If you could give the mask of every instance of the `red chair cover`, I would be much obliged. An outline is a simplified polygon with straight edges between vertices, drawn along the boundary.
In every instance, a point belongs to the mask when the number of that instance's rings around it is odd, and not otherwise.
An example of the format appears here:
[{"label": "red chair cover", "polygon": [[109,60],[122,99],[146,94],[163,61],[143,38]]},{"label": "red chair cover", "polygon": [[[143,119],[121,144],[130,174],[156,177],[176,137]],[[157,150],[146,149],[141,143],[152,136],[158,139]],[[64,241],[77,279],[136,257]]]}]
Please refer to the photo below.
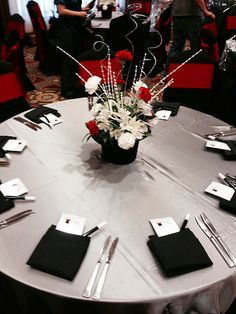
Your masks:
[{"label": "red chair cover", "polygon": [[[102,78],[101,66],[103,66],[105,77],[106,79],[107,77],[108,60],[84,60],[79,62],[88,70],[92,73],[93,76],[97,76]],[[120,62],[117,61],[117,59],[113,58],[111,60],[111,68],[113,73],[114,71],[116,78],[117,82],[121,81],[122,77],[122,73],[121,70],[122,70]],[[91,76],[87,71],[82,68],[84,67],[79,66],[78,74],[83,78],[83,80],[79,79],[79,83],[84,86],[84,81],[87,81],[90,76],[91,78]]]},{"label": "red chair cover", "polygon": [[24,97],[24,93],[21,85],[18,80],[16,75],[15,72],[10,72],[8,73],[0,74],[0,84],[1,88],[0,99],[0,105],[1,107],[1,103],[17,98],[22,97]]},{"label": "red chair cover", "polygon": [[[174,81],[169,87],[170,88],[199,89],[211,89],[213,80],[214,70],[214,64],[210,64],[190,63],[186,63],[183,67],[179,69],[175,72],[169,77],[167,78],[167,82],[169,82],[173,77]],[[173,63],[169,65],[168,70],[169,73],[176,69],[180,64],[181,63]]]},{"label": "red chair cover", "polygon": [[235,30],[236,33],[236,15],[234,16],[227,16],[226,19],[226,27],[225,25],[226,30]]}]

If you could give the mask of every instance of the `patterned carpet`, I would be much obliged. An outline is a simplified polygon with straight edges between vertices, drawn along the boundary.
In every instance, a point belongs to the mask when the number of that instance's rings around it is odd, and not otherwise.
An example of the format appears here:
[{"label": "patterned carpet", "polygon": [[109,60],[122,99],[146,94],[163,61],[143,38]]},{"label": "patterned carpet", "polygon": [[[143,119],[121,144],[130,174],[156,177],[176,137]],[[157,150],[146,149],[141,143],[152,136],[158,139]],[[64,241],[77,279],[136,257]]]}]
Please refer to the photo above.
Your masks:
[{"label": "patterned carpet", "polygon": [[[48,104],[59,101],[66,99],[60,95],[60,77],[57,75],[47,76],[42,73],[38,68],[38,61],[34,60],[35,53],[36,49],[35,47],[25,47],[24,52],[27,70],[27,74],[29,78],[35,87],[35,90],[27,92],[27,101],[32,107],[36,107],[42,105]],[[150,88],[156,84],[162,78],[162,74],[158,74],[155,78],[146,78],[145,82]],[[162,93],[159,94],[156,99],[161,101],[162,97]],[[162,88],[164,84],[160,84],[157,89],[157,90]]]},{"label": "patterned carpet", "polygon": [[48,104],[59,101],[64,99],[60,94],[60,77],[55,75],[51,76],[47,76],[42,73],[38,68],[38,61],[34,61],[34,57],[36,49],[35,47],[26,47],[24,50],[26,65],[28,71],[27,75],[35,87],[35,90],[27,92],[27,100],[32,107],[36,107],[42,105]]}]

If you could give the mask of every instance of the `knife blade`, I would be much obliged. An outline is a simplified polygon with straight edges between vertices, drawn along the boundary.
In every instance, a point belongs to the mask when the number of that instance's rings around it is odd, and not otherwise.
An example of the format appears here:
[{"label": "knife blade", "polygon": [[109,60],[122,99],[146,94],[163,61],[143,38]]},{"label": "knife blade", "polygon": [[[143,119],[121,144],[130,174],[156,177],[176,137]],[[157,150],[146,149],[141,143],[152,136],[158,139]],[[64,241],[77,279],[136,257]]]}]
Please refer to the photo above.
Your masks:
[{"label": "knife blade", "polygon": [[94,284],[99,270],[105,257],[106,252],[108,247],[110,243],[111,235],[109,235],[106,239],[102,246],[100,250],[99,257],[99,258],[92,273],[86,286],[82,295],[87,298],[89,298],[91,295]]},{"label": "knife blade", "polygon": [[219,233],[215,228],[209,219],[206,215],[206,214],[203,213],[200,215],[203,221],[213,235],[225,251],[233,262],[235,267],[236,265],[236,259],[232,252],[231,251],[228,247],[226,243],[224,242]]},{"label": "knife blade", "polygon": [[195,216],[195,219],[199,226],[202,230],[212,242],[223,258],[226,262],[230,268],[235,266],[233,262],[225,252],[222,248],[218,242],[213,236],[204,223],[198,216]]},{"label": "knife blade", "polygon": [[119,237],[117,237],[112,243],[109,250],[108,256],[100,277],[95,288],[92,298],[96,300],[100,299],[103,287],[105,282],[106,276],[108,272],[111,262],[113,256],[117,246],[119,239]]},{"label": "knife blade", "polygon": [[1,229],[10,225],[11,224],[16,222],[30,215],[33,215],[34,213],[31,209],[30,210],[26,210],[19,213],[8,218],[4,220],[0,221],[0,229]]}]

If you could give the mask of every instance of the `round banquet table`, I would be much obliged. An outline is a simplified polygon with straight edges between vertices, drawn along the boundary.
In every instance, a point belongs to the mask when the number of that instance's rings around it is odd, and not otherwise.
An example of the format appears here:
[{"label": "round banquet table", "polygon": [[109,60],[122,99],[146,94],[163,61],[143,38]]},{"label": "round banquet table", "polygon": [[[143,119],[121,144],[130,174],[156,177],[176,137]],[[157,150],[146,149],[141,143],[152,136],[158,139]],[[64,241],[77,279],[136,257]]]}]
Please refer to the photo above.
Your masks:
[{"label": "round banquet table", "polygon": [[[31,203],[16,201],[14,208],[0,215],[1,220],[18,212],[30,208],[34,210],[35,214],[0,231],[0,269],[2,276],[0,281],[1,291],[0,309],[5,303],[6,313],[56,313],[107,313],[143,314],[176,313],[225,313],[236,295],[236,268],[229,268],[218,252],[196,223],[194,217],[203,212],[208,216],[232,251],[236,255],[236,217],[219,208],[219,200],[203,192],[212,181],[218,181],[217,176],[218,172],[235,174],[235,161],[225,161],[220,154],[205,149],[205,140],[202,135],[208,133],[229,128],[227,124],[209,115],[181,106],[177,115],[166,121],[159,121],[152,131],[152,136],[140,141],[137,159],[129,165],[113,165],[100,160],[100,146],[92,140],[84,141],[84,137],[87,133],[85,122],[93,118],[88,109],[87,99],[82,98],[59,102],[51,105],[61,113],[62,122],[51,129],[42,124],[42,130],[35,131],[12,119],[0,124],[0,135],[14,135],[27,141],[28,147],[21,153],[13,153],[10,167],[1,167],[0,179],[4,182],[19,177],[29,190],[29,195],[36,195],[36,201]],[[57,223],[63,212],[86,217],[86,231],[103,221],[107,221],[106,227],[98,233],[93,235],[85,258],[74,280],[70,281],[30,268],[26,263],[40,239],[51,225]],[[157,264],[146,243],[153,230],[149,222],[149,218],[166,217],[172,216],[179,226],[187,213],[191,214],[188,226],[201,242],[213,262],[213,266],[176,277],[166,278]],[[114,238],[119,236],[119,242],[106,279],[101,299],[97,301],[83,298],[82,293],[98,258],[101,245],[109,234]],[[6,311],[14,307],[18,309],[11,312]]]}]

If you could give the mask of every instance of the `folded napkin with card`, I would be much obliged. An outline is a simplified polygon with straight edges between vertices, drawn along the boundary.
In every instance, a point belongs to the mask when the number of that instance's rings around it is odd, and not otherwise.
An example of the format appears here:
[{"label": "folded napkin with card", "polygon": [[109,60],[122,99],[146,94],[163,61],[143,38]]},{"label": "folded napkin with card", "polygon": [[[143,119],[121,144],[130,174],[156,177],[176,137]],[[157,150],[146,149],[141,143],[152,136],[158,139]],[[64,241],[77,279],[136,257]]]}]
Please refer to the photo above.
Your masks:
[{"label": "folded napkin with card", "polygon": [[220,140],[216,139],[217,140],[208,140],[206,143],[206,148],[209,149],[215,149],[220,152],[225,160],[236,160],[236,141],[230,141],[232,140],[224,141]]},{"label": "folded napkin with card", "polygon": [[[57,110],[49,107],[41,106],[40,106],[26,113],[24,116],[28,119],[36,123],[50,123],[50,121],[48,121],[48,116],[47,118],[48,114],[50,118],[50,114],[56,117],[60,117],[61,115]],[[42,119],[46,119],[45,121]],[[59,122],[61,122],[60,120]]]},{"label": "folded napkin with card", "polygon": [[236,215],[236,192],[235,192],[230,200],[221,199],[219,204],[220,208],[224,210],[234,214]]},{"label": "folded napkin with card", "polygon": [[154,112],[156,112],[160,110],[164,110],[171,111],[171,116],[173,116],[177,115],[179,108],[181,104],[177,102],[162,102],[156,101],[152,103],[152,105]]},{"label": "folded napkin with card", "polygon": [[41,239],[27,262],[27,264],[34,268],[59,277],[72,281],[78,271],[87,251],[90,241],[90,237],[86,237],[78,235],[68,233],[57,230],[55,225],[52,225],[47,231]]},{"label": "folded napkin with card", "polygon": [[8,140],[14,140],[17,138],[13,136],[7,136],[3,135],[5,136],[0,136],[0,146],[1,148],[6,144]]},{"label": "folded napkin with card", "polygon": [[14,207],[14,202],[12,200],[8,199],[6,199],[4,195],[3,195],[1,191],[0,192],[0,213],[2,213]]},{"label": "folded napkin with card", "polygon": [[189,228],[187,228],[182,231],[174,233],[159,237],[155,235],[150,235],[147,243],[151,251],[157,260],[166,276],[170,277],[187,273],[204,268],[211,266],[213,264],[203,247],[199,241]]},{"label": "folded napkin with card", "polygon": [[236,141],[225,141],[225,143],[229,146],[230,150],[223,150],[223,156],[225,160],[236,160]]}]

